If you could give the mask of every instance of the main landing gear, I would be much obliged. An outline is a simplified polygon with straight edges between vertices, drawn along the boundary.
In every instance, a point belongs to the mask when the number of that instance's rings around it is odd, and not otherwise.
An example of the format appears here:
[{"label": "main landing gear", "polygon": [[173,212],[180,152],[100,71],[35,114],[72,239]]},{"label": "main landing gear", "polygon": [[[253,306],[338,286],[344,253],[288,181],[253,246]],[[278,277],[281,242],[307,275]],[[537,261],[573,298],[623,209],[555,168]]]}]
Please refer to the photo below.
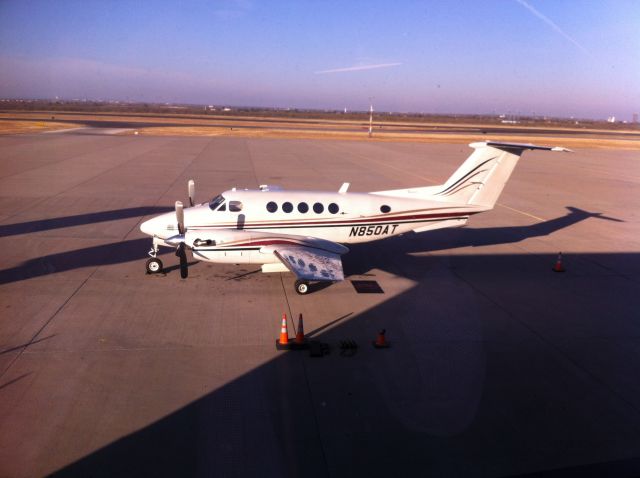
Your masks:
[{"label": "main landing gear", "polygon": [[298,294],[303,295],[307,294],[309,291],[309,282],[302,280],[296,280],[295,285],[295,289]]},{"label": "main landing gear", "polygon": [[157,256],[158,251],[159,247],[154,236],[152,248],[147,254],[152,257],[146,262],[146,272],[149,274],[155,274],[163,272],[163,264],[161,260]]}]

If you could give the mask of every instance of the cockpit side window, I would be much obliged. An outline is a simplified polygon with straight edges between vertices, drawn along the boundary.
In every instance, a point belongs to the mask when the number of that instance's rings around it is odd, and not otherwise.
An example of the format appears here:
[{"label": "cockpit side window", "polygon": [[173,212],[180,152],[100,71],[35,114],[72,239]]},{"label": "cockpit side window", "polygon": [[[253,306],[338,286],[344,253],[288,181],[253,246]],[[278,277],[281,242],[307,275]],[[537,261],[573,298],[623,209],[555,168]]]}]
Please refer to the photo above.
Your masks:
[{"label": "cockpit side window", "polygon": [[229,211],[232,212],[238,212],[242,211],[243,205],[241,201],[230,201],[229,204]]},{"label": "cockpit side window", "polygon": [[[209,206],[211,210],[217,210],[220,205],[224,203],[225,199],[222,195],[219,195],[215,197],[210,201]],[[220,210],[226,210],[221,208]]]}]

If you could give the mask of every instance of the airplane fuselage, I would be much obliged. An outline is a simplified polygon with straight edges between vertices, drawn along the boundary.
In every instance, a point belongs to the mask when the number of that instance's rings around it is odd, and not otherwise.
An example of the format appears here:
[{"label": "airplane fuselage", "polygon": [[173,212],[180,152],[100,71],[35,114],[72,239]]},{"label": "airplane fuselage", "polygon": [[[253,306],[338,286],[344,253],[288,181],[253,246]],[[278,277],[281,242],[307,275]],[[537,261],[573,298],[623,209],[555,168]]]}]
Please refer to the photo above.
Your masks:
[{"label": "airplane fuselage", "polygon": [[[259,253],[260,249],[274,243],[296,243],[296,239],[287,236],[306,236],[342,244],[362,243],[390,237],[423,228],[432,229],[462,225],[477,208],[416,199],[407,199],[368,193],[342,193],[309,191],[229,190],[208,202],[184,210],[185,226],[191,239],[194,243],[193,253],[198,259],[216,262],[245,263],[279,263],[278,259],[272,254]],[[174,213],[166,213],[148,221],[141,226],[142,231],[165,241],[178,233]]]}]

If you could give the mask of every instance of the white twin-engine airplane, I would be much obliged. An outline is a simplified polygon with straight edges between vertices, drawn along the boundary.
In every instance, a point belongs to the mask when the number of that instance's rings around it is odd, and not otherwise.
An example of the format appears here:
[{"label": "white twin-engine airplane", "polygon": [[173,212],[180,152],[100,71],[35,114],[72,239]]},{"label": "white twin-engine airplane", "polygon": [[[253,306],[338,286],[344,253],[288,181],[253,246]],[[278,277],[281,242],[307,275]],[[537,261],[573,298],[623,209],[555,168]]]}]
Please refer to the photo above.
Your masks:
[{"label": "white twin-engine airplane", "polygon": [[193,205],[194,183],[189,180],[189,198],[191,207],[185,209],[180,201],[175,202],[175,213],[162,214],[141,224],[140,231],[153,237],[153,244],[146,267],[148,273],[161,273],[163,266],[157,255],[159,246],[174,247],[179,258],[182,279],[188,276],[186,249],[190,249],[194,258],[207,262],[261,264],[263,272],[292,272],[296,275],[295,290],[300,294],[308,293],[310,281],[344,281],[341,256],[349,250],[343,244],[367,242],[410,232],[420,232],[442,228],[464,226],[471,215],[492,209],[524,150],[571,151],[564,148],[488,141],[469,144],[475,151],[443,185],[363,193],[347,193],[349,183],[344,183],[338,192],[286,191],[277,187],[264,185],[257,190],[229,190],[213,198],[209,203]]}]

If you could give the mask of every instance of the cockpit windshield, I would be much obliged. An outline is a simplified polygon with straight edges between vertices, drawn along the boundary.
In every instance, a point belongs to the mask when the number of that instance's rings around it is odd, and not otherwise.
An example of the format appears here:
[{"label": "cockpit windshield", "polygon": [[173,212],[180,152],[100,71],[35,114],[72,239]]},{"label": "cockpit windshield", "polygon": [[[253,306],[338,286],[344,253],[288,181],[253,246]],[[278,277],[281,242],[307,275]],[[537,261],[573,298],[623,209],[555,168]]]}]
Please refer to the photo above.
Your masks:
[{"label": "cockpit windshield", "polygon": [[221,195],[219,195],[215,197],[210,201],[209,206],[211,210],[217,210],[221,204],[225,203],[225,198]]}]

